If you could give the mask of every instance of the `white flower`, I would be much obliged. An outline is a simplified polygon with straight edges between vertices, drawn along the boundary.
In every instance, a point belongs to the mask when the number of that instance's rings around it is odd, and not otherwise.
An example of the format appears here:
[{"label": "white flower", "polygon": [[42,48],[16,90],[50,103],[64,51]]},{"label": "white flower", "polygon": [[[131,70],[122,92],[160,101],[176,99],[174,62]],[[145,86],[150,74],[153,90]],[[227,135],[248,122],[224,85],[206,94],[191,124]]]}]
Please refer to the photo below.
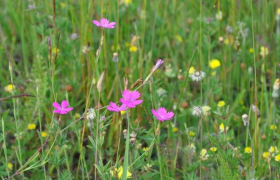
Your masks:
[{"label": "white flower", "polygon": [[93,120],[96,116],[95,110],[93,108],[89,108],[87,111],[87,112],[86,116],[87,120]]},{"label": "white flower", "polygon": [[189,75],[190,78],[194,81],[201,81],[205,76],[206,75],[205,72],[201,71],[197,71],[194,73]]},{"label": "white flower", "polygon": [[199,106],[193,106],[192,113],[193,117],[194,116],[200,117],[203,113],[203,111],[201,107]]}]

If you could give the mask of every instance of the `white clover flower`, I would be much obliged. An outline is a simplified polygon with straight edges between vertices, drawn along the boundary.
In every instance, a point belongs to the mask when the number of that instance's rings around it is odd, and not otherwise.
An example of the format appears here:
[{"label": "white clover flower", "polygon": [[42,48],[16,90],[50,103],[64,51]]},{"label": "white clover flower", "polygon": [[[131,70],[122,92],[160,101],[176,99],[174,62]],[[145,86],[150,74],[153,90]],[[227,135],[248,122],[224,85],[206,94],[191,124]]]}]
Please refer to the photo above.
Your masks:
[{"label": "white clover flower", "polygon": [[189,74],[189,77],[194,81],[201,81],[205,76],[206,75],[205,72],[201,71],[196,71],[195,73],[191,74]]},{"label": "white clover flower", "polygon": [[96,116],[95,110],[93,108],[89,108],[87,111],[86,116],[87,120],[93,120]]},{"label": "white clover flower", "polygon": [[194,116],[200,117],[203,113],[203,111],[201,107],[199,106],[193,106],[192,113],[193,117]]}]

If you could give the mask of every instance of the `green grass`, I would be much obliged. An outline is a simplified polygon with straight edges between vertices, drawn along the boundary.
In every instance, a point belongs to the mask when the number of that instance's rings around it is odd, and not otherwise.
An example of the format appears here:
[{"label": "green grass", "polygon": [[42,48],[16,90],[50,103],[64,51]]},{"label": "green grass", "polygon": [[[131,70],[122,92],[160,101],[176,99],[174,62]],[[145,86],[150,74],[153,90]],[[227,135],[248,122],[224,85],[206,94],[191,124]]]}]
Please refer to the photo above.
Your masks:
[{"label": "green grass", "polygon": [[[179,1],[175,0],[133,1],[127,5],[121,1],[106,0],[98,1],[64,1],[60,0],[42,1],[2,0],[0,4],[0,133],[0,177],[14,179],[125,179],[129,173],[133,179],[280,179],[280,162],[275,159],[280,152],[270,152],[268,158],[263,158],[263,153],[271,151],[273,146],[280,148],[279,137],[279,99],[272,97],[274,82],[279,76],[280,11],[278,1],[243,0],[239,1],[221,0],[191,0]],[[105,107],[111,102],[118,102],[125,88],[124,77],[128,82],[127,89],[140,91],[143,103],[123,114],[107,111]],[[68,100],[73,110],[68,114],[59,116],[53,113],[53,101]],[[158,122],[150,110],[163,107],[176,114],[171,121]],[[103,17],[118,23],[114,29],[103,29],[93,25],[92,20],[99,20]],[[194,82],[189,76],[190,66],[207,74],[200,82]],[[207,106],[211,108],[207,115],[197,116],[192,115],[193,106]],[[96,117],[91,121],[82,115],[90,108],[94,108]],[[221,65],[213,70],[208,63],[213,59],[218,59]],[[151,71],[158,59],[165,61],[151,76]],[[249,124],[248,130],[243,124],[242,114],[248,114]],[[144,80],[150,75],[148,83],[132,85],[140,79]],[[15,91],[9,92],[4,89],[10,84],[15,84]],[[119,63],[112,62],[114,52],[118,53]],[[256,105],[260,112],[259,116],[251,109],[252,104]],[[220,132],[220,123],[229,128],[227,132]],[[267,47],[269,52],[266,56],[262,56],[262,47]],[[203,149],[207,150],[208,157],[201,157],[200,153]],[[252,153],[245,153],[245,147],[252,147]],[[221,108],[217,106],[219,101],[225,101],[225,105]],[[27,129],[29,124],[35,124],[36,128],[32,130]],[[222,14],[222,20],[215,18],[220,10]],[[130,52],[131,46],[137,46],[137,52]],[[217,147],[217,152],[211,152],[210,147]],[[77,39],[70,38],[73,33],[77,33]],[[35,5],[35,9],[30,9],[28,5]],[[43,131],[47,133],[47,137],[41,136]],[[270,129],[275,123],[277,130]],[[48,37],[51,41],[51,46],[48,45]],[[133,131],[137,137],[132,138]],[[104,71],[104,79],[100,78]],[[99,121],[105,115],[105,120]]]}]

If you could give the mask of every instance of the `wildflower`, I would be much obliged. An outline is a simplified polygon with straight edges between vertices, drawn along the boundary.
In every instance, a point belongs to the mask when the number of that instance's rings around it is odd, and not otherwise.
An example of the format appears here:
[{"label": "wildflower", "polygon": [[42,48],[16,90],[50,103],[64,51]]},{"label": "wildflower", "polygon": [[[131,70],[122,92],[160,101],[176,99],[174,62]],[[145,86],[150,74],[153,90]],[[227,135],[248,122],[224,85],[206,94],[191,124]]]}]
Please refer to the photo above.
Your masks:
[{"label": "wildflower", "polygon": [[138,50],[136,46],[131,46],[129,49],[130,52],[136,52]]},{"label": "wildflower", "polygon": [[208,106],[202,106],[202,110],[204,115],[206,116],[210,115],[210,110],[212,109]]},{"label": "wildflower", "polygon": [[201,81],[205,76],[206,75],[205,72],[201,71],[196,71],[195,73],[191,74],[189,74],[189,78],[190,76],[192,80],[195,81]]},{"label": "wildflower", "polygon": [[8,165],[7,165],[9,170],[13,170],[13,164],[12,163],[8,163]]},{"label": "wildflower", "polygon": [[195,68],[194,67],[190,67],[189,70],[189,75],[191,75],[195,73]]},{"label": "wildflower", "polygon": [[132,0],[121,0],[122,1],[119,3],[124,4],[127,6],[132,3]]},{"label": "wildflower", "polygon": [[209,63],[210,68],[213,69],[214,69],[220,66],[220,61],[217,59],[212,59]]},{"label": "wildflower", "polygon": [[141,149],[145,152],[148,151],[149,147],[144,147]]},{"label": "wildflower", "polygon": [[222,20],[222,15],[223,15],[221,11],[220,11],[216,14],[216,18],[218,21]]},{"label": "wildflower", "polygon": [[165,62],[160,59],[158,59],[158,60],[152,71],[154,71],[160,67],[162,63],[163,64]]},{"label": "wildflower", "polygon": [[150,172],[150,168],[153,166],[151,165],[148,163],[148,165],[147,163],[145,167],[144,165],[144,170],[148,172]]},{"label": "wildflower", "polygon": [[171,125],[173,126],[172,131],[176,133],[178,130],[178,129],[175,125]]},{"label": "wildflower", "polygon": [[279,96],[279,89],[280,79],[276,79],[274,83],[272,95],[273,98],[278,98]]},{"label": "wildflower", "polygon": [[183,42],[183,40],[181,36],[179,35],[175,35],[175,39],[179,42],[181,42],[179,43]]},{"label": "wildflower", "polygon": [[245,147],[244,152],[248,154],[252,153],[252,151],[251,147]]},{"label": "wildflower", "polygon": [[34,130],[36,127],[36,125],[32,123],[33,124],[28,124],[28,129],[30,130]]},{"label": "wildflower", "polygon": [[264,152],[263,154],[263,158],[268,159],[270,155],[269,152]]},{"label": "wildflower", "polygon": [[195,136],[195,132],[191,131],[189,131],[188,134],[190,137],[194,137]]},{"label": "wildflower", "polygon": [[71,35],[71,39],[74,39],[72,40],[77,39],[78,36],[77,33],[72,33]]},{"label": "wildflower", "polygon": [[76,118],[74,119],[78,119],[82,116],[78,113],[75,113],[74,117]]},{"label": "wildflower", "polygon": [[244,126],[247,126],[249,124],[248,115],[247,114],[243,114],[242,117],[243,122]]},{"label": "wildflower", "polygon": [[214,71],[210,73],[212,74],[210,75],[215,76],[216,75],[216,71]]},{"label": "wildflower", "polygon": [[277,15],[279,15],[280,17],[280,8],[278,8],[277,11]]},{"label": "wildflower", "polygon": [[87,108],[86,119],[89,120],[93,120],[96,116],[95,110],[93,108],[89,108],[88,110]]},{"label": "wildflower", "polygon": [[250,48],[249,51],[250,53],[254,53],[254,49],[252,48]]},{"label": "wildflower", "polygon": [[269,150],[269,153],[273,155],[275,154],[273,153],[278,153],[278,150],[276,146],[271,146]]},{"label": "wildflower", "polygon": [[252,110],[254,113],[257,112],[257,116],[260,116],[260,112],[258,108],[256,108],[256,107],[253,103],[251,106]]},{"label": "wildflower", "polygon": [[158,110],[154,110],[154,109],[151,110],[153,115],[157,118],[157,120],[161,121],[170,120],[173,118],[174,114],[173,112],[167,112],[167,111],[164,107],[160,107]]},{"label": "wildflower", "polygon": [[100,21],[100,22],[96,20],[93,20],[93,24],[94,24],[99,27],[104,28],[115,28],[115,26],[116,22],[110,22],[109,24],[109,20],[105,18],[102,18]]},{"label": "wildflower", "polygon": [[124,115],[126,112],[127,111],[120,111],[121,115]]},{"label": "wildflower", "polygon": [[199,106],[193,106],[192,113],[193,117],[194,116],[200,117],[203,113],[203,111],[201,107]]},{"label": "wildflower", "polygon": [[212,147],[211,146],[210,151],[215,152],[217,151],[217,148],[216,147]]},{"label": "wildflower", "polygon": [[59,54],[60,53],[60,49],[59,49],[55,47],[52,49],[53,54]]},{"label": "wildflower", "polygon": [[4,92],[11,93],[16,89],[16,86],[12,84],[10,84],[6,86],[5,87],[4,89],[6,91]]},{"label": "wildflower", "polygon": [[203,159],[203,161],[208,159],[209,156],[206,149],[202,149],[200,153],[200,157],[202,161]]},{"label": "wildflower", "polygon": [[134,91],[132,92],[128,90],[124,90],[126,91],[123,91],[123,96],[120,100],[120,102],[121,102],[127,106],[129,108],[135,108],[137,104],[138,105],[141,104],[143,100],[136,100],[140,97],[140,93],[138,91]]},{"label": "wildflower", "polygon": [[277,126],[275,125],[271,125],[270,128],[272,130],[276,130],[277,128]]},{"label": "wildflower", "polygon": [[113,53],[113,59],[111,59],[115,62],[118,62],[119,58],[118,57],[118,53],[114,52],[116,53]]},{"label": "wildflower", "polygon": [[225,128],[223,123],[221,123],[219,128],[221,133],[223,132],[227,132],[229,128],[228,126]]},{"label": "wildflower", "polygon": [[276,161],[280,162],[280,155],[279,153],[276,157],[275,155],[275,161]]},{"label": "wildflower", "polygon": [[82,51],[85,55],[86,54],[91,50],[91,48],[87,46],[83,46]]},{"label": "wildflower", "polygon": [[[118,167],[120,168],[115,168],[112,170],[110,170],[111,175],[115,177],[118,177],[119,179],[122,178],[123,172],[123,166]],[[127,175],[126,173],[127,177],[125,178],[131,178],[132,176],[132,175],[127,169]]]},{"label": "wildflower", "polygon": [[28,5],[28,9],[30,10],[35,9],[36,6],[34,5]]},{"label": "wildflower", "polygon": [[41,131],[41,136],[43,137],[47,137],[49,135],[47,133],[43,131],[42,133]]},{"label": "wildflower", "polygon": [[267,47],[261,46],[261,49],[260,54],[263,58],[268,55],[269,51]]},{"label": "wildflower", "polygon": [[225,104],[225,102],[223,101],[219,101],[217,105],[219,107],[223,107]]},{"label": "wildflower", "polygon": [[68,101],[67,100],[63,100],[61,103],[61,107],[59,104],[60,103],[54,102],[53,105],[56,110],[53,111],[53,113],[63,114],[67,114],[69,112],[73,110],[73,109],[72,107],[68,107],[69,105]]}]

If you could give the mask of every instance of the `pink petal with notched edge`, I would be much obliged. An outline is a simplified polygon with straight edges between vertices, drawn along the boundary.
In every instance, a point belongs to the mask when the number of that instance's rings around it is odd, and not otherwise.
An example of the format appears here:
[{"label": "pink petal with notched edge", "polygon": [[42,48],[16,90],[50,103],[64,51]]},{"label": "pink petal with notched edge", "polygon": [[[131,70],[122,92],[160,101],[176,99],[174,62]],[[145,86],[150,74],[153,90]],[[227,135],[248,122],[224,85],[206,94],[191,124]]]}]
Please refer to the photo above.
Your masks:
[{"label": "pink petal with notched edge", "polygon": [[60,114],[67,114],[68,112],[69,111],[62,110],[61,109]]},{"label": "pink petal with notched edge", "polygon": [[165,115],[167,112],[167,110],[165,109],[166,108],[160,107],[157,112],[159,113],[157,114]]},{"label": "pink petal with notched edge", "polygon": [[62,111],[58,110],[53,110],[53,113],[60,113]]},{"label": "pink petal with notched edge", "polygon": [[138,105],[142,103],[144,101],[142,100],[134,100],[133,103],[134,105]]},{"label": "pink petal with notched edge", "polygon": [[126,105],[124,104],[122,104],[120,108],[121,111],[123,111],[127,109]]},{"label": "pink petal with notched edge", "polygon": [[95,26],[100,26],[100,24],[97,20],[93,20],[93,24],[97,25]]},{"label": "pink petal with notched edge", "polygon": [[172,112],[168,112],[166,115],[167,120],[168,119],[172,119],[174,115],[174,113]]},{"label": "pink petal with notched edge", "polygon": [[114,22],[112,22],[106,25],[108,29],[109,28],[114,28],[116,23]]},{"label": "pink petal with notched edge", "polygon": [[111,102],[110,101],[110,106],[113,108],[118,108],[118,107],[115,103]]},{"label": "pink petal with notched edge", "polygon": [[151,110],[153,115],[157,117],[159,117],[159,116],[156,110],[153,109]]},{"label": "pink petal with notched edge", "polygon": [[67,108],[64,108],[63,111],[65,111],[69,112],[73,110],[73,108],[71,107]]},{"label": "pink petal with notched edge", "polygon": [[59,103],[55,102],[53,102],[53,104],[54,108],[59,109],[60,107]]},{"label": "pink petal with notched edge", "polygon": [[116,109],[109,106],[107,108],[106,106],[107,110],[117,112]]},{"label": "pink petal with notched edge", "polygon": [[64,100],[61,102],[61,108],[65,108],[69,106],[69,105],[68,101]]},{"label": "pink petal with notched edge", "polygon": [[132,98],[131,97],[131,92],[129,90],[125,90],[125,92],[124,90],[122,96],[123,94],[123,98],[128,99]]},{"label": "pink petal with notched edge", "polygon": [[133,91],[131,94],[131,98],[134,99],[138,99],[140,97],[140,93],[137,91]]}]

